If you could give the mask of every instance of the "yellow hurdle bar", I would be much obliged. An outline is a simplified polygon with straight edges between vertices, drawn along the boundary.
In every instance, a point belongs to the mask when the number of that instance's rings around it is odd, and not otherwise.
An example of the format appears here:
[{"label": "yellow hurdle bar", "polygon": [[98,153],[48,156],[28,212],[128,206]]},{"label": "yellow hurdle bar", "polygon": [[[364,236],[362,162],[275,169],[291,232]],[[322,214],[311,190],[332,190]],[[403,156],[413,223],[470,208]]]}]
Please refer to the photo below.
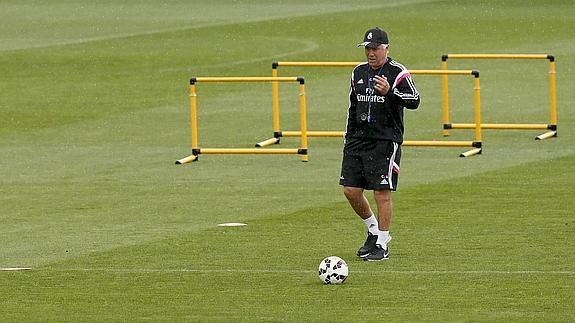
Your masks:
[{"label": "yellow hurdle bar", "polygon": [[[276,131],[280,131],[279,118],[279,83],[275,81],[273,82],[272,83],[272,91],[273,113],[273,124],[274,134]],[[273,70],[272,73],[272,77],[278,77],[277,74],[277,70]],[[270,145],[268,144],[278,143],[276,142],[271,142],[267,143],[267,142],[263,144]],[[277,138],[273,138],[269,140],[277,140]],[[258,145],[255,146],[258,147]],[[275,112],[277,111],[278,113]]]},{"label": "yellow hurdle bar", "polygon": [[[486,123],[482,123],[481,126],[482,129],[549,129],[549,125],[545,124],[500,124]],[[471,129],[475,128],[475,124],[469,123],[454,123],[450,125],[450,129]]]},{"label": "yellow hurdle bar", "polygon": [[[403,142],[402,146],[416,146],[439,147],[472,147],[478,144],[473,141],[433,141],[435,140],[427,141],[407,140]],[[342,131],[308,131],[308,137],[342,137],[346,134]],[[281,136],[288,137],[298,137],[301,133],[298,131],[284,131]]]},{"label": "yellow hurdle bar", "polygon": [[190,124],[191,130],[190,128],[191,137],[192,149],[198,148],[198,141],[197,139],[198,135],[197,128],[198,130],[197,123],[197,96],[195,83],[190,85]]},{"label": "yellow hurdle bar", "polygon": [[[442,75],[442,84],[447,84],[447,75],[471,75],[475,77],[474,84],[474,117],[476,123],[472,125],[475,130],[475,141],[404,141],[403,146],[459,147],[476,147],[473,149],[459,156],[466,157],[481,153],[481,124],[480,103],[479,72],[474,70],[449,70],[445,67],[440,70],[423,69],[417,70],[409,70],[410,74],[429,75]],[[275,144],[280,144],[280,137],[296,137],[301,136],[301,131],[282,131],[280,126],[279,93],[279,85],[277,81],[272,83],[273,117],[273,125],[274,137],[256,143],[255,147],[264,147]],[[366,62],[313,61],[281,61],[272,63],[272,77],[278,77],[278,73],[277,69],[279,66],[302,67],[353,67]],[[346,133],[343,131],[307,131],[306,137],[343,137]],[[447,89],[444,85],[443,92],[443,106],[444,136],[447,132],[445,125],[449,119],[448,110],[448,98]]]},{"label": "yellow hurdle bar", "polygon": [[[443,124],[448,124],[449,122],[449,111],[448,86],[447,88],[448,80],[448,75],[446,74],[441,75],[442,81],[442,100],[443,120]],[[446,62],[442,62],[442,70],[447,70],[447,67]],[[448,130],[444,129],[443,134],[444,136],[448,136]]]},{"label": "yellow hurdle bar", "polygon": [[[344,131],[308,131],[307,133],[307,137],[343,137],[345,133]],[[282,131],[281,134],[284,137],[298,137],[302,134],[301,133],[300,131]]]},{"label": "yellow hurdle bar", "polygon": [[473,141],[437,141],[433,140],[425,141],[413,141],[407,140],[403,142],[402,146],[415,146],[438,147],[473,147],[477,145],[477,143]]},{"label": "yellow hurdle bar", "polygon": [[302,77],[300,84],[299,100],[300,104],[300,114],[301,144],[303,153],[301,157],[303,162],[307,162],[308,160],[307,149],[308,145],[307,138],[307,119],[306,96],[304,83]]},{"label": "yellow hurdle bar", "polygon": [[201,148],[199,152],[201,154],[300,154],[299,149],[280,149],[282,148],[275,149],[267,148],[269,149],[246,148]]},{"label": "yellow hurdle bar", "polygon": [[[473,92],[474,90],[474,113],[475,135],[476,141],[480,142],[482,141],[481,124],[480,101],[480,85],[479,74],[478,71],[475,75]],[[467,157],[465,153],[460,156]],[[471,152],[467,152],[467,154],[472,154]],[[480,149],[477,153],[481,153]]]},{"label": "yellow hurdle bar", "polygon": [[314,62],[308,61],[281,61],[272,63],[272,68],[276,70],[278,66],[302,67],[353,67],[366,62],[348,62],[326,61],[312,61]]},{"label": "yellow hurdle bar", "polygon": [[[184,164],[197,161],[200,154],[296,154],[301,155],[302,161],[308,161],[307,150],[307,113],[305,89],[305,82],[303,77],[273,77],[195,77],[190,79],[189,98],[190,96],[190,130],[191,136],[192,154],[176,161],[175,164]],[[299,92],[300,112],[300,127],[299,136],[301,139],[301,147],[292,149],[265,149],[243,148],[200,148],[198,142],[197,102],[197,98],[196,83],[199,82],[271,82],[275,84],[279,82],[300,82]]]},{"label": "yellow hurdle bar", "polygon": [[275,77],[270,77],[200,77],[192,78],[193,82],[252,82],[299,82],[302,77]]},{"label": "yellow hurdle bar", "polygon": [[472,70],[409,70],[410,74],[431,75],[473,75],[479,72]]},{"label": "yellow hurdle bar", "polygon": [[[449,58],[454,59],[544,59],[549,60],[549,95],[550,101],[549,120],[549,124],[495,124],[487,123],[480,126],[484,129],[549,129],[550,131],[535,137],[536,140],[541,140],[557,136],[557,112],[556,81],[555,57],[549,54],[447,54],[442,56],[442,70],[447,70],[447,61]],[[444,128],[443,133],[445,137],[449,135],[449,129],[469,129],[469,124],[463,123],[450,123],[448,93],[448,79],[446,74],[442,79],[443,109],[443,116]]]},{"label": "yellow hurdle bar", "polygon": [[460,59],[549,59],[549,54],[447,54],[447,58]]}]

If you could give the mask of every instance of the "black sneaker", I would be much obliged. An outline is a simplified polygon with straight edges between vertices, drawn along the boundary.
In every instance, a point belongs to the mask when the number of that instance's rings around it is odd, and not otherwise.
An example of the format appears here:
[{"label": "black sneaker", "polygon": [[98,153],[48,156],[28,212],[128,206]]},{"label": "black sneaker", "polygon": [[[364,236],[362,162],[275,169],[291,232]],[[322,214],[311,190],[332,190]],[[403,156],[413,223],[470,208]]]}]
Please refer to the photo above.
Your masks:
[{"label": "black sneaker", "polygon": [[381,245],[377,244],[376,243],[375,249],[371,252],[365,257],[364,256],[364,261],[378,261],[385,260],[389,259],[389,248],[384,249]]},{"label": "black sneaker", "polygon": [[377,236],[378,235],[374,235],[368,231],[368,235],[366,240],[364,244],[357,252],[357,256],[358,256],[362,258],[367,257],[370,253],[370,252],[376,248]]}]

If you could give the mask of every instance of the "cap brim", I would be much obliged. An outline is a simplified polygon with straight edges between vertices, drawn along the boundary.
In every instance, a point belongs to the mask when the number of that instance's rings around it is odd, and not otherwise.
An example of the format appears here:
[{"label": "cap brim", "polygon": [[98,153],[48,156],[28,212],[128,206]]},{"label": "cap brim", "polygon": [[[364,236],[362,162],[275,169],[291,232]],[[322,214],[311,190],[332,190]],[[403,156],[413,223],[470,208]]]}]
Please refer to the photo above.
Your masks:
[{"label": "cap brim", "polygon": [[382,45],[382,43],[370,42],[363,42],[357,45],[359,46],[356,47],[373,47],[375,48],[381,45]]}]

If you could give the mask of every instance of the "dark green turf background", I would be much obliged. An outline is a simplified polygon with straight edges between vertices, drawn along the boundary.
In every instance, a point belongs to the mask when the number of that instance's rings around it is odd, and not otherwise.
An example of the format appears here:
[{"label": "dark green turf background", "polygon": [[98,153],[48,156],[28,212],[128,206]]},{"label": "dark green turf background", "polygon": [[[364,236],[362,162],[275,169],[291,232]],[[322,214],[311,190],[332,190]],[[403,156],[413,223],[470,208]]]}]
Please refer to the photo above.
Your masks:
[{"label": "dark green turf background", "polygon": [[[0,321],[571,321],[575,318],[574,203],[575,160],[573,103],[575,39],[572,32],[575,10],[571,1],[311,1],[214,1],[199,3],[173,0],[164,2],[0,1],[0,267],[33,267],[27,272],[0,272]],[[364,238],[364,226],[353,214],[337,185],[342,144],[338,139],[310,138],[310,162],[303,163],[295,156],[202,156],[200,162],[176,167],[172,162],[190,153],[187,86],[191,76],[269,76],[273,60],[362,61],[364,52],[356,47],[365,30],[377,24],[390,32],[390,55],[412,69],[437,69],[445,53],[552,53],[557,59],[559,137],[543,141],[532,140],[541,131],[484,131],[484,154],[467,159],[457,157],[463,148],[404,148],[399,192],[394,194],[395,209],[390,260],[384,263],[362,263],[353,254]],[[200,142],[203,147],[249,147],[272,134],[270,84],[199,85]],[[481,70],[483,120],[487,122],[548,123],[548,63],[544,61],[452,61],[450,68]],[[350,69],[283,69],[281,75],[305,75],[311,130],[343,130]],[[406,139],[441,140],[440,84],[438,76],[414,76],[422,97],[421,109],[406,113]],[[454,122],[472,120],[472,78],[451,77],[449,89]],[[333,254],[348,260],[351,276],[343,286],[323,286],[314,273],[321,258]],[[297,129],[297,86],[282,86],[282,127]],[[215,225],[224,222],[246,222],[248,227],[221,229]],[[451,139],[470,140],[472,131],[453,131]],[[297,147],[297,140],[284,138],[281,147]]]}]

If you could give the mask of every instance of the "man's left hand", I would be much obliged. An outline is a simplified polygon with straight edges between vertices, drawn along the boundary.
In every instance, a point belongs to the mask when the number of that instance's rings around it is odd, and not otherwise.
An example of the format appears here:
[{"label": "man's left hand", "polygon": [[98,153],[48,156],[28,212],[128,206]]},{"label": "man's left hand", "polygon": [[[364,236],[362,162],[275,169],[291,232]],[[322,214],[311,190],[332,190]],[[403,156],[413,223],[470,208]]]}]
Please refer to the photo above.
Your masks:
[{"label": "man's left hand", "polygon": [[379,93],[379,94],[386,95],[390,89],[390,86],[385,76],[381,76],[377,75],[374,78],[375,83],[374,87],[375,91]]}]

